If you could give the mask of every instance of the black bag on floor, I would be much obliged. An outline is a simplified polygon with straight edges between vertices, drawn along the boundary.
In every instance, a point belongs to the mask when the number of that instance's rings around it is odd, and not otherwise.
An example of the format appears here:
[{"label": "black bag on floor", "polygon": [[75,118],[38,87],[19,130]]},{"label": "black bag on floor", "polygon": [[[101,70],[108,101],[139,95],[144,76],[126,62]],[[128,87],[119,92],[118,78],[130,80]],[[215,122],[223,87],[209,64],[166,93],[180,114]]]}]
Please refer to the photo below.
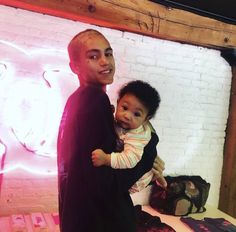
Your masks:
[{"label": "black bag on floor", "polygon": [[152,188],[149,200],[151,207],[162,213],[172,215],[179,216],[183,216],[187,215],[191,213],[198,213],[206,211],[205,207],[204,207],[208,197],[210,188],[210,183],[208,183],[203,179],[199,176],[190,176],[183,175],[174,177],[169,176],[165,177],[167,183],[167,187],[166,189],[162,187],[156,182],[154,182]]}]

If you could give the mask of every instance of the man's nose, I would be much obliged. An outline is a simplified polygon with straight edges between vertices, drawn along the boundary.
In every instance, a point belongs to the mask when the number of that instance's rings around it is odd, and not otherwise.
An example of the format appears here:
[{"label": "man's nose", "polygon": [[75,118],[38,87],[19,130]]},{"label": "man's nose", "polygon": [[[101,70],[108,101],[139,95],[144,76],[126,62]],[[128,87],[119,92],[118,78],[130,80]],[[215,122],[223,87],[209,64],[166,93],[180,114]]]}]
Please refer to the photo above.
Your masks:
[{"label": "man's nose", "polygon": [[109,63],[108,58],[104,55],[102,55],[100,59],[100,65],[107,65]]}]

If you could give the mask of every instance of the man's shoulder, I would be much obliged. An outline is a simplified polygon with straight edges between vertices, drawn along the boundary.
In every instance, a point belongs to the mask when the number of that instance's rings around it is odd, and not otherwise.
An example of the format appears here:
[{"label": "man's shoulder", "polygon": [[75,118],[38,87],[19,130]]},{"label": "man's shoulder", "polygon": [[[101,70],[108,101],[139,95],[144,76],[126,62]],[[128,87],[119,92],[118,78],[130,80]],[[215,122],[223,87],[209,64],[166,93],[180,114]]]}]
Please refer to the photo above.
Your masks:
[{"label": "man's shoulder", "polygon": [[95,86],[82,86],[78,88],[75,92],[75,94],[79,94],[92,95],[107,95],[102,89]]},{"label": "man's shoulder", "polygon": [[68,100],[71,101],[75,101],[84,102],[89,101],[91,104],[99,101],[103,100],[107,101],[109,99],[107,94],[101,89],[96,87],[90,86],[87,86],[83,87],[79,87],[76,91],[71,94]]}]

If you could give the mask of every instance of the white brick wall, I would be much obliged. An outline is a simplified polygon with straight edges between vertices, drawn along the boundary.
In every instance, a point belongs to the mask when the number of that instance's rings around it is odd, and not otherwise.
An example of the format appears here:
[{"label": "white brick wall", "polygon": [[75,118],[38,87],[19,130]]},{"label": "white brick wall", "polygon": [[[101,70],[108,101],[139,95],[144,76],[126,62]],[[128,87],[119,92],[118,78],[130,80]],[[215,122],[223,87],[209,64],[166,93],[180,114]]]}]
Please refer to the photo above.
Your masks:
[{"label": "white brick wall", "polygon": [[[11,42],[25,49],[29,52],[40,48],[65,50],[70,39],[78,32],[87,28],[95,28],[101,31],[110,41],[115,52],[117,70],[115,83],[108,90],[112,102],[116,103],[116,91],[121,84],[133,79],[141,79],[151,83],[160,93],[162,100],[160,107],[153,122],[160,139],[158,150],[160,155],[166,164],[165,175],[200,175],[212,184],[208,203],[217,207],[218,203],[221,173],[226,122],[227,122],[231,77],[231,67],[220,55],[220,51],[162,40],[140,35],[90,25],[4,6],[0,6],[0,39]],[[16,213],[34,211],[55,211],[57,207],[57,181],[55,176],[48,177],[31,174],[24,171],[12,171],[4,175],[1,191],[0,206],[0,214]],[[0,63],[3,52],[0,50]],[[34,72],[34,70],[26,70],[26,72]],[[0,131],[0,138],[4,137]],[[21,60],[18,61],[21,66]]]}]

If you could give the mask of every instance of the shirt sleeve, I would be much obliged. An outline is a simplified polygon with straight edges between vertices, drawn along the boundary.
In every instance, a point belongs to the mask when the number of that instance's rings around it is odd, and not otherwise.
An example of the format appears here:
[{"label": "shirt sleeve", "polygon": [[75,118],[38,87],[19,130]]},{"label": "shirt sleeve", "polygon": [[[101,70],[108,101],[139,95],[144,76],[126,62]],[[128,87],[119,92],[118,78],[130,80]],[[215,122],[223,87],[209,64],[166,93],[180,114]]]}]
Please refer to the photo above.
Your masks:
[{"label": "shirt sleeve", "polygon": [[124,150],[121,152],[115,152],[111,153],[111,167],[116,169],[120,169],[131,168],[135,167],[136,165],[141,159],[145,145],[148,143],[151,137],[151,132],[149,127],[143,127],[143,130],[139,132],[135,133],[134,132],[128,133],[124,136]]}]

